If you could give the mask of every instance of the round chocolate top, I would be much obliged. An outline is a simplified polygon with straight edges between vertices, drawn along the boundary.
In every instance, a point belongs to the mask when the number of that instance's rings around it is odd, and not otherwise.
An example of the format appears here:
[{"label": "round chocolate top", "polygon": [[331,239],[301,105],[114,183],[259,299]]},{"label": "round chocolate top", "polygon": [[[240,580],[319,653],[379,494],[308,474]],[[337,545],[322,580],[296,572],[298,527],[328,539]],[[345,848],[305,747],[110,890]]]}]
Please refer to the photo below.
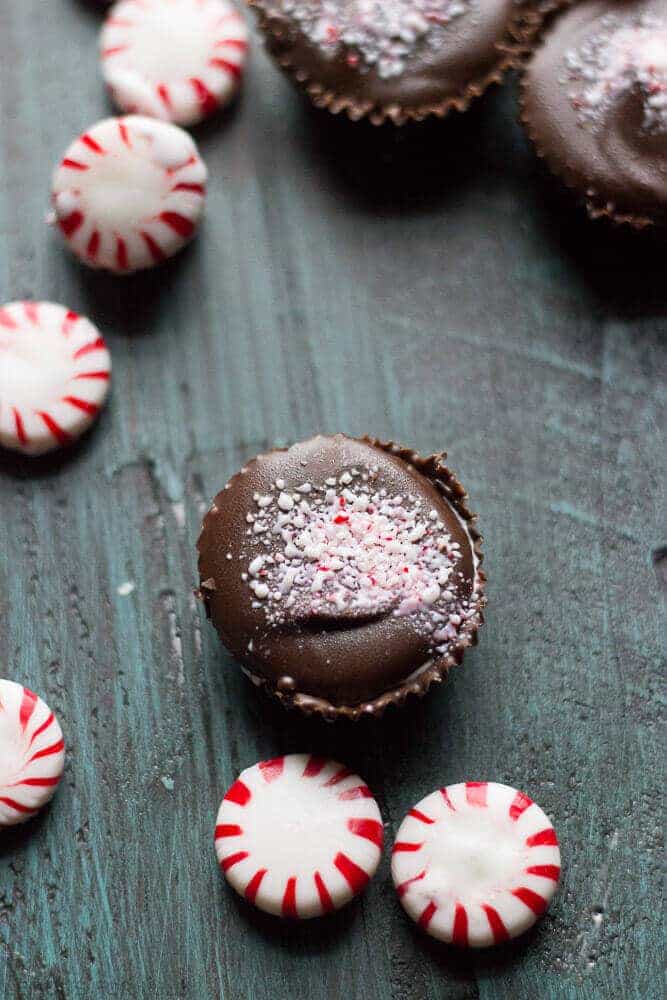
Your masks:
[{"label": "round chocolate top", "polygon": [[337,706],[365,704],[400,686],[434,661],[453,662],[472,641],[481,620],[482,601],[474,532],[461,487],[437,458],[422,459],[410,452],[368,440],[355,440],[340,434],[311,440],[257,457],[232,478],[215,499],[205,519],[199,543],[200,592],[222,640],[250,671],[276,691]]},{"label": "round chocolate top", "polygon": [[664,0],[583,0],[558,17],[527,69],[524,85],[524,120],[539,151],[553,170],[586,197],[591,209],[634,220],[667,222],[667,6]]},{"label": "round chocolate top", "polygon": [[349,105],[365,110],[370,107],[428,112],[480,92],[496,74],[515,60],[518,39],[528,6],[524,0],[251,0],[260,12],[262,22],[269,36],[269,47],[283,65],[291,67],[299,81],[310,81]]}]

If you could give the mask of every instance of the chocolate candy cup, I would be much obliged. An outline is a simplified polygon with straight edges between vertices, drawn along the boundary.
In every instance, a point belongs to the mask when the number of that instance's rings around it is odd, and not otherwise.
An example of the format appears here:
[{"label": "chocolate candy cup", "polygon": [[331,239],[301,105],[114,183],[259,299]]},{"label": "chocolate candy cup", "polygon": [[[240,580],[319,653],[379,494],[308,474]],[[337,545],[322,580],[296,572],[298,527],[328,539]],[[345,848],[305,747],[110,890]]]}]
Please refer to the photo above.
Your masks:
[{"label": "chocolate candy cup", "polygon": [[379,714],[387,705],[402,703],[410,693],[423,694],[433,682],[441,680],[476,639],[485,600],[479,536],[462,486],[442,462],[442,454],[423,458],[411,450],[370,438],[358,440],[340,434],[316,438],[254,458],[218,494],[205,518],[199,542],[200,595],[221,638],[254,681],[288,704],[332,718]]},{"label": "chocolate candy cup", "polygon": [[388,120],[397,125],[434,115],[442,117],[452,109],[463,110],[492,84],[501,81],[507,70],[520,64],[529,49],[541,17],[537,4],[531,0],[421,0],[398,0],[362,6],[357,0],[323,3],[312,0],[247,0],[257,13],[268,50],[283,70],[306,92],[316,106],[337,113],[344,111],[353,121],[366,117],[375,125]]},{"label": "chocolate candy cup", "polygon": [[582,0],[555,17],[548,27],[543,42],[526,69],[522,89],[522,121],[538,153],[550,170],[580,197],[592,218],[604,217],[639,228],[667,224],[667,11],[663,0]]}]

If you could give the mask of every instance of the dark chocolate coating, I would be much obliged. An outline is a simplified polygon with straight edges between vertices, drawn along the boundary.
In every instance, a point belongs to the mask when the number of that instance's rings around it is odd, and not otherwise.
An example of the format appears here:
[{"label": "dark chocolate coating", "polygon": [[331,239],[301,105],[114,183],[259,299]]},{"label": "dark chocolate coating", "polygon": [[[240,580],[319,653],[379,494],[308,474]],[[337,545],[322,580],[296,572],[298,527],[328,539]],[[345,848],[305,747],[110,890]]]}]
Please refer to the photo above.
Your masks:
[{"label": "dark chocolate coating", "polygon": [[398,76],[384,78],[373,68],[363,72],[348,63],[347,57],[353,50],[342,44],[334,56],[328,54],[303,34],[298,23],[282,12],[277,0],[249,0],[260,14],[260,24],[265,30],[269,52],[300,82],[314,84],[314,92],[329,94],[333,103],[366,113],[372,108],[385,112],[398,108],[404,117],[421,117],[437,109],[441,112],[456,103],[462,107],[502,74],[511,65],[517,65],[529,28],[538,19],[535,5],[523,0],[482,0],[471,10],[452,20],[445,28],[445,42],[436,52],[420,41],[408,59],[405,70]]},{"label": "dark chocolate coating", "polygon": [[[438,511],[448,533],[461,545],[460,578],[452,586],[468,599],[481,585],[482,574],[476,571],[477,534],[464,501],[464,491],[437,458],[422,459],[412,453],[341,435],[319,436],[285,450],[278,450],[256,457],[241,470],[216,497],[204,522],[199,542],[201,593],[208,612],[222,639],[235,656],[272,689],[292,700],[294,695],[325,705],[356,706],[373,701],[401,684],[434,656],[427,637],[416,628],[411,616],[396,618],[389,611],[363,617],[345,610],[306,622],[298,613],[279,625],[268,623],[263,607],[252,607],[252,595],[240,574],[247,569],[254,550],[248,544],[246,514],[255,509],[254,495],[268,493],[276,479],[284,479],[287,493],[306,481],[318,484],[351,468],[379,468],[375,488],[385,487],[390,495],[413,493]],[[461,659],[463,648],[471,644],[481,620],[482,597],[480,593],[475,614],[452,645],[451,656],[440,657],[445,667]],[[423,464],[423,472],[405,457]]]},{"label": "dark chocolate coating", "polygon": [[609,14],[630,18],[645,13],[659,18],[667,25],[667,6],[664,0],[582,0],[557,17],[527,68],[523,88],[523,120],[539,154],[550,168],[585,199],[592,215],[607,214],[624,221],[667,223],[667,132],[650,132],[643,127],[643,105],[641,93],[635,89],[625,91],[604,111],[597,129],[582,121],[572,100],[579,83],[567,78],[564,60],[567,53],[578,48],[600,30],[602,18]]}]

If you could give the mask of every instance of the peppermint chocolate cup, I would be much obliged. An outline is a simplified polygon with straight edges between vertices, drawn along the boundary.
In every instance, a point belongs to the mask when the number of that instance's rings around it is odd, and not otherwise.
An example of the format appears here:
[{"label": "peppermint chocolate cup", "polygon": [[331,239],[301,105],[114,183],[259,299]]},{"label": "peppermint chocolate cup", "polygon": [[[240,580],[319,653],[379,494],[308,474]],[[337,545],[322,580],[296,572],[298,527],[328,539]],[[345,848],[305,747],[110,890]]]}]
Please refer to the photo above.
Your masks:
[{"label": "peppermint chocolate cup", "polygon": [[522,80],[521,120],[539,156],[555,176],[579,198],[592,219],[604,218],[639,229],[667,226],[667,11],[663,0],[580,0],[549,20],[542,42],[527,66]]},{"label": "peppermint chocolate cup", "polygon": [[322,436],[256,457],[229,481],[215,499],[204,520],[198,544],[201,600],[221,639],[253,681],[286,704],[331,720],[379,715],[390,705],[401,705],[410,694],[423,695],[433,682],[440,682],[476,640],[485,602],[480,537],[462,485],[443,463],[444,453],[422,458],[413,450],[371,438],[355,439],[341,434]]},{"label": "peppermint chocolate cup", "polygon": [[352,121],[367,118],[375,125],[389,120],[396,125],[463,110],[492,84],[500,82],[508,70],[522,64],[542,19],[537,0],[379,0],[375,3],[345,0],[247,0],[256,11],[269,54],[317,106],[336,114],[344,111]]}]

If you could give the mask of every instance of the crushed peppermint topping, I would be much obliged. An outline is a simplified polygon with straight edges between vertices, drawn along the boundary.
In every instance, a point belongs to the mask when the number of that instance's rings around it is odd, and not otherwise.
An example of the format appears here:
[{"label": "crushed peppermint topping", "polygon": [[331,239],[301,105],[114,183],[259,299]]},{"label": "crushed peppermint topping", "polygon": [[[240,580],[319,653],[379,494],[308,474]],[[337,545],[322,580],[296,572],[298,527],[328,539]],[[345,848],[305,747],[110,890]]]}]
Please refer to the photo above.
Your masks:
[{"label": "crushed peppermint topping", "polygon": [[348,0],[344,4],[338,0],[278,0],[278,8],[297,22],[302,33],[325,53],[333,58],[344,48],[348,64],[364,73],[374,68],[380,78],[387,79],[401,75],[405,71],[407,61],[418,45],[426,45],[434,52],[443,44],[445,30],[452,21],[468,12],[477,5],[478,0]]},{"label": "crushed peppermint topping", "polygon": [[292,618],[372,617],[377,615],[412,616],[418,630],[429,636],[436,651],[444,652],[466,620],[476,615],[478,594],[462,595],[461,548],[447,530],[437,510],[432,509],[423,498],[412,495],[391,495],[378,481],[378,468],[363,470],[351,468],[319,485],[309,482],[288,490],[283,480],[277,480],[271,493],[254,495],[254,509],[249,513],[247,571],[243,574],[253,606],[263,608],[268,622],[276,626]]},{"label": "crushed peppermint topping", "polygon": [[634,18],[629,24],[627,19],[612,14],[603,17],[599,31],[578,48],[567,53],[565,59],[569,81],[576,81],[579,86],[571,95],[572,104],[577,110],[582,123],[598,128],[604,127],[604,113],[620,98],[634,90],[641,95],[644,107],[643,127],[647,133],[667,133],[667,23],[663,17],[647,14]]}]

